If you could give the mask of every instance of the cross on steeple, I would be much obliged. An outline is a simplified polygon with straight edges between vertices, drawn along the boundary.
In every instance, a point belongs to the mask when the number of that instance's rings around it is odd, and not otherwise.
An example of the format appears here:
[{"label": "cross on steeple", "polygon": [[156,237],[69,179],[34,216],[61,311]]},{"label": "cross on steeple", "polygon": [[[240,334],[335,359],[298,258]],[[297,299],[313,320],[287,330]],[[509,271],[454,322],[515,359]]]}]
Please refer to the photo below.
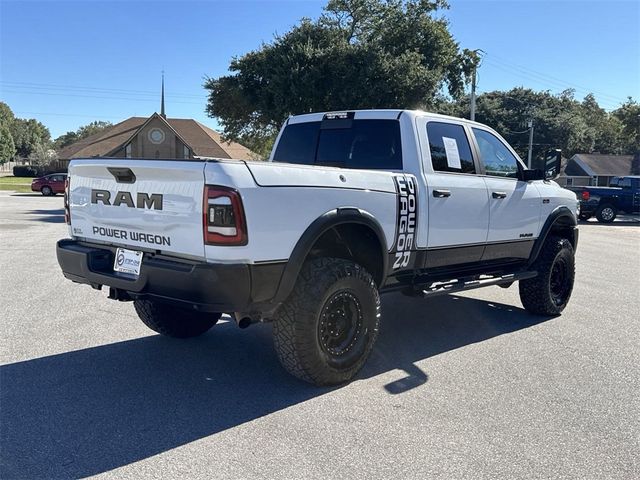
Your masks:
[{"label": "cross on steeple", "polygon": [[164,70],[162,70],[162,81],[161,100],[161,111],[160,115],[165,119],[166,119],[165,109],[164,90]]}]

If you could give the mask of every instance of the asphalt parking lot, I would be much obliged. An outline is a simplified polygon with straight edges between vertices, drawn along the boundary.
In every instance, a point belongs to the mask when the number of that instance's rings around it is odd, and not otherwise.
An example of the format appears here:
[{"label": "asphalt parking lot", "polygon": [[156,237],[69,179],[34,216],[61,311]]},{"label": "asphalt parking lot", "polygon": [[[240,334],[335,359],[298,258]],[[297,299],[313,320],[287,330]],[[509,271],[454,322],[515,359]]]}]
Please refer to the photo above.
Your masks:
[{"label": "asphalt parking lot", "polygon": [[593,223],[582,225],[577,259],[577,279],[572,301],[560,318],[530,317],[521,307],[516,288],[489,287],[466,294],[422,300],[393,295],[383,297],[383,327],[372,357],[356,381],[341,388],[319,389],[294,380],[280,368],[272,346],[269,324],[241,330],[227,320],[202,337],[182,342],[155,335],[138,320],[131,304],[108,301],[105,294],[63,279],[55,259],[55,242],[66,235],[61,198],[0,192],[0,292],[2,297],[0,339],[0,479],[103,477],[108,478],[264,478],[275,479],[324,478],[470,479],[491,478],[640,478],[640,223],[629,219],[610,226]]}]

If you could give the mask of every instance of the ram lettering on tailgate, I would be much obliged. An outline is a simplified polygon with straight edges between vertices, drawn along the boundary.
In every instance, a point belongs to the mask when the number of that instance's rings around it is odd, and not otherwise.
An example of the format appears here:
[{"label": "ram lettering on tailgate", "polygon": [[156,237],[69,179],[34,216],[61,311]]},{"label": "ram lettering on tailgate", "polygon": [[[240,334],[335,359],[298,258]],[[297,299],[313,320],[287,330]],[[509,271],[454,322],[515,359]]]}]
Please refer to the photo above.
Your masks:
[{"label": "ram lettering on tailgate", "polygon": [[138,192],[136,196],[136,202],[134,203],[131,193],[127,191],[118,191],[114,196],[113,202],[111,202],[111,193],[107,190],[91,189],[91,203],[96,204],[101,203],[108,206],[112,205],[115,206],[125,205],[131,208],[147,208],[157,210],[163,210],[163,194],[149,194],[142,192]]}]

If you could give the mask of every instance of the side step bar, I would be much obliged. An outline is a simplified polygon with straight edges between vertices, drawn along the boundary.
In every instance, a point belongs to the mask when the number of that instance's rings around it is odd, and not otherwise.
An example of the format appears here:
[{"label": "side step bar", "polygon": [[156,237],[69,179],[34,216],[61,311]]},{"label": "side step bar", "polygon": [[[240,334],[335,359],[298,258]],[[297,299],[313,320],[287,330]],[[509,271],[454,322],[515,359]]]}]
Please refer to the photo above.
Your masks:
[{"label": "side step bar", "polygon": [[435,282],[427,286],[410,288],[403,291],[405,295],[425,297],[429,297],[439,295],[465,291],[488,286],[506,284],[521,280],[533,278],[537,276],[537,271],[524,271],[521,272],[503,275],[498,277],[464,279],[457,279],[445,282]]}]

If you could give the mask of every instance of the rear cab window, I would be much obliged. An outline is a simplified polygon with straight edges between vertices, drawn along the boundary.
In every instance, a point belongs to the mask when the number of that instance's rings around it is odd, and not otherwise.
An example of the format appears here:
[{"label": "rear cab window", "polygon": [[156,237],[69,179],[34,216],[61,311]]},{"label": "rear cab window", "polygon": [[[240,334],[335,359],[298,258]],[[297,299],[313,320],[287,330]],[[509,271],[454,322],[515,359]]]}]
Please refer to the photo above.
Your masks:
[{"label": "rear cab window", "polygon": [[286,125],[273,156],[273,162],[328,166],[353,169],[403,170],[402,158],[400,124],[398,120],[384,119],[357,119],[340,117],[311,122]]},{"label": "rear cab window", "polygon": [[426,125],[427,135],[433,170],[437,172],[475,174],[476,170],[469,141],[463,126],[456,124],[430,121]]}]

